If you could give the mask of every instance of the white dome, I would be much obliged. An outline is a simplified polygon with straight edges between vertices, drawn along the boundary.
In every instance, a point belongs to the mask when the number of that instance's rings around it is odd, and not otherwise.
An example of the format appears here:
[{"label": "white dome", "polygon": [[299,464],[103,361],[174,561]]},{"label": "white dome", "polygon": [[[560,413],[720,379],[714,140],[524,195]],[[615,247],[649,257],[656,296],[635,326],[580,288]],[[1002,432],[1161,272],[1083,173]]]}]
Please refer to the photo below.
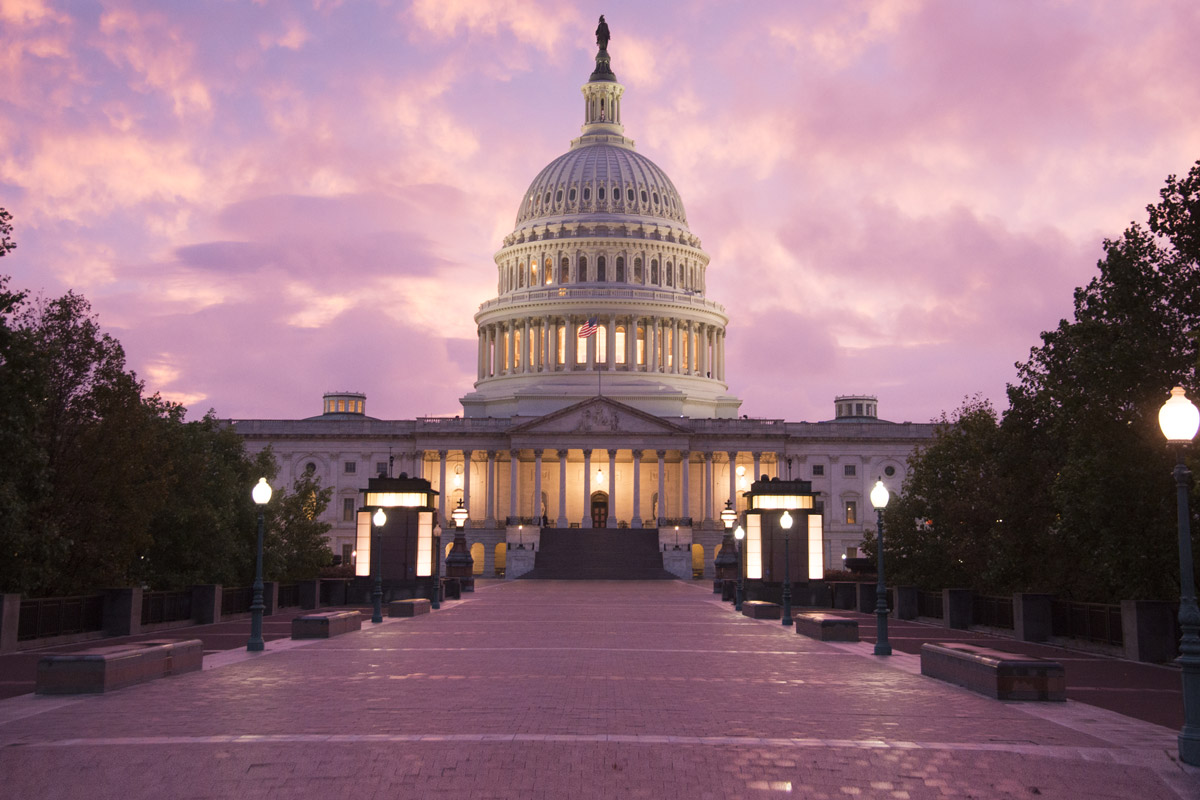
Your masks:
[{"label": "white dome", "polygon": [[553,160],[536,177],[525,194],[517,215],[516,226],[518,230],[526,225],[586,220],[615,214],[627,221],[660,224],[664,221],[687,228],[685,208],[677,190],[665,173],[649,159],[628,147],[604,143],[589,143],[575,148]]}]

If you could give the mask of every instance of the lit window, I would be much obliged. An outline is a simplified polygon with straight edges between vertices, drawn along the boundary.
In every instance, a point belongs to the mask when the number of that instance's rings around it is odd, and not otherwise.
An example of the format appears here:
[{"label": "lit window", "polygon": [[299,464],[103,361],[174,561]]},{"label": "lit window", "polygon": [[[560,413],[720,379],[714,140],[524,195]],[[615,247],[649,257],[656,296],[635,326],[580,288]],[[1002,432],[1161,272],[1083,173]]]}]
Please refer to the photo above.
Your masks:
[{"label": "lit window", "polygon": [[615,362],[622,365],[626,363],[626,330],[625,326],[617,326],[615,336],[615,345],[616,349],[615,358]]},{"label": "lit window", "polygon": [[856,516],[857,518],[856,510],[857,506],[856,501],[846,501],[845,506],[845,523],[849,525],[855,524],[857,523]]},{"label": "lit window", "polygon": [[596,341],[596,363],[607,363],[607,325],[600,325],[598,331],[593,337]]}]

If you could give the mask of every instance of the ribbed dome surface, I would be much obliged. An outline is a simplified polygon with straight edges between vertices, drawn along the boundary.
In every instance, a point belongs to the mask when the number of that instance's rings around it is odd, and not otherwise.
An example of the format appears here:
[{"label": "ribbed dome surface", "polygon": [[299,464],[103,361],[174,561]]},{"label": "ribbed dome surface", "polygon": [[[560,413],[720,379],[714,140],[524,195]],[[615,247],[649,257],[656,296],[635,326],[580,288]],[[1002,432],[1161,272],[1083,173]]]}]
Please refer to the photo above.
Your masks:
[{"label": "ribbed dome surface", "polygon": [[616,214],[653,220],[669,220],[687,227],[686,212],[677,190],[664,172],[650,160],[630,148],[604,143],[594,143],[577,147],[555,159],[540,172],[527,190],[517,216],[516,227],[535,221],[566,221],[575,215]]}]

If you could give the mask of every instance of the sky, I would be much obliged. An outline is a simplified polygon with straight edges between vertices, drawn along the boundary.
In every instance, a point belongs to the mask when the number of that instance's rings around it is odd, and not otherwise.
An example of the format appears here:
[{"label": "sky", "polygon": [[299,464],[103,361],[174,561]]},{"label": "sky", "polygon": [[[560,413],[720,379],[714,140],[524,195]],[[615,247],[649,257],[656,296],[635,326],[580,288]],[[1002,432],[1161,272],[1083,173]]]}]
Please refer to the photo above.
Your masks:
[{"label": "sky", "polygon": [[881,418],[927,422],[978,394],[1005,408],[1005,388],[1044,332],[1072,313],[1072,291],[1096,276],[1103,242],[1144,219],[1169,174],[1183,175],[1200,156],[1200,5],[1193,0],[755,0],[606,0],[309,0],[195,2],[0,0],[0,206],[12,213],[18,249],[0,260],[11,286],[54,297],[71,289],[85,296],[150,393],[223,418],[291,419],[319,414],[324,391],[365,391],[368,415],[388,419],[457,414],[476,377],[475,310],[497,292],[494,254],[513,227],[519,201],[540,168],[566,150],[584,122],[581,88],[593,66],[597,17],[606,14],[627,136],[671,177],[708,255],[707,294],[728,312],[727,380],[745,415],[795,421],[829,419],[835,394],[876,394]]}]

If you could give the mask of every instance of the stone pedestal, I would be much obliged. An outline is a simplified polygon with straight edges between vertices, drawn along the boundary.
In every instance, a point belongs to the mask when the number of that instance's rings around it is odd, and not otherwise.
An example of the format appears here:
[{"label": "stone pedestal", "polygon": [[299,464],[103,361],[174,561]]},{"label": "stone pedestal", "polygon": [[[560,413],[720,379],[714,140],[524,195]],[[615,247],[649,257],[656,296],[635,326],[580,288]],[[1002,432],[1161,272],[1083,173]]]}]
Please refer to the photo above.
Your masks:
[{"label": "stone pedestal", "polygon": [[505,579],[510,580],[517,578],[529,572],[534,568],[535,556],[534,550],[528,549],[509,548],[506,554]]},{"label": "stone pedestal", "polygon": [[915,620],[918,615],[918,588],[914,586],[898,586],[895,588],[896,606],[894,613],[896,618],[902,620]]},{"label": "stone pedestal", "polygon": [[669,549],[663,552],[663,565],[665,570],[681,580],[692,580],[692,558],[690,550],[680,548],[680,550]]},{"label": "stone pedestal", "polygon": [[973,622],[973,591],[969,589],[943,589],[943,626],[953,629],[969,629]]},{"label": "stone pedestal", "polygon": [[1122,631],[1126,658],[1142,662],[1163,663],[1175,659],[1179,654],[1179,635],[1177,631],[1175,604],[1167,602],[1143,601],[1121,601]]},{"label": "stone pedestal", "polygon": [[110,589],[105,592],[103,611],[103,628],[106,636],[117,636],[136,635],[141,633],[141,619],[143,591],[140,587]]},{"label": "stone pedestal", "polygon": [[1029,593],[1013,593],[1013,612],[1014,636],[1018,641],[1045,642],[1049,640],[1052,630],[1051,606],[1053,597],[1049,594]]}]

